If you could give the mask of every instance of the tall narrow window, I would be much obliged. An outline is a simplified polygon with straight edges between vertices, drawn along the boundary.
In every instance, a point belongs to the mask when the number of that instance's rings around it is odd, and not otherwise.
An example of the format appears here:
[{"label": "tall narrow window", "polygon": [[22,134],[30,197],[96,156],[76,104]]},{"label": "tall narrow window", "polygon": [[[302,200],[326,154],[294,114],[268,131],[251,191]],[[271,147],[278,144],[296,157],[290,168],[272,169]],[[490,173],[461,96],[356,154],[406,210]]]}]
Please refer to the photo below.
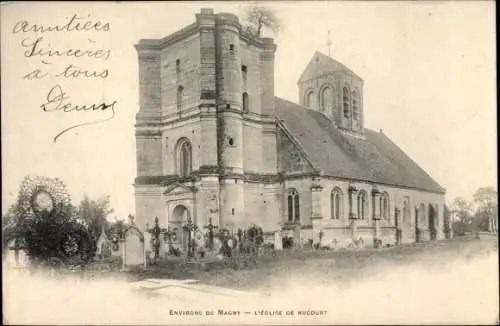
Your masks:
[{"label": "tall narrow window", "polygon": [[297,194],[295,194],[294,201],[294,205],[295,221],[299,221],[300,219],[300,210],[299,195]]},{"label": "tall narrow window", "polygon": [[290,195],[288,195],[288,221],[293,221],[293,206],[294,208],[293,201],[293,197],[290,193]]},{"label": "tall narrow window", "polygon": [[249,111],[249,97],[247,92],[244,92],[242,96],[243,111],[244,113],[248,113]]},{"label": "tall narrow window", "polygon": [[181,69],[180,68],[180,59],[177,59],[176,62],[176,72],[179,73]]},{"label": "tall narrow window", "polygon": [[235,50],[234,44],[230,44],[229,47],[230,53],[233,54],[234,54],[234,48]]},{"label": "tall narrow window", "polygon": [[300,219],[300,206],[299,195],[295,189],[289,189],[287,198],[288,204],[288,221],[292,222],[293,221],[299,221]]},{"label": "tall narrow window", "polygon": [[350,93],[347,87],[344,87],[343,90],[343,113],[345,118],[349,118],[350,114]]},{"label": "tall narrow window", "polygon": [[390,208],[389,205],[389,196],[385,191],[380,197],[380,212],[381,218],[385,219],[389,219]]},{"label": "tall narrow window", "polygon": [[308,108],[312,108],[313,96],[314,94],[312,90],[311,90],[307,92],[305,98],[305,106]]},{"label": "tall narrow window", "polygon": [[341,210],[342,204],[342,194],[341,189],[337,187],[332,190],[331,197],[331,218],[334,219],[338,220],[341,218],[342,208]]},{"label": "tall narrow window", "polygon": [[321,112],[331,112],[331,111],[333,104],[334,97],[333,96],[333,91],[332,87],[328,86],[325,86],[321,92],[321,99],[320,97],[321,103],[320,108]]},{"label": "tall narrow window", "polygon": [[178,172],[180,176],[185,177],[190,175],[192,171],[192,151],[191,144],[188,139],[184,138],[178,141],[177,149],[177,160]]},{"label": "tall narrow window", "polygon": [[359,98],[359,94],[355,89],[352,94],[352,98],[353,114],[353,118],[354,120],[358,120],[359,118],[359,104],[360,100]]},{"label": "tall narrow window", "polygon": [[177,89],[177,110],[180,111],[182,110],[183,104],[183,94],[184,90],[183,86],[179,86]]},{"label": "tall narrow window", "polygon": [[403,215],[402,220],[403,218],[403,223],[407,223],[409,219],[410,214],[409,199],[408,197],[405,197],[403,209]]},{"label": "tall narrow window", "polygon": [[423,204],[420,205],[419,214],[420,223],[423,227],[426,223],[426,214],[425,205]]},{"label": "tall narrow window", "polygon": [[358,194],[357,209],[357,214],[360,219],[365,219],[365,215],[366,197],[366,193],[363,191],[362,191]]},{"label": "tall narrow window", "polygon": [[341,201],[340,195],[338,192],[335,196],[335,219],[340,219],[340,215]]}]

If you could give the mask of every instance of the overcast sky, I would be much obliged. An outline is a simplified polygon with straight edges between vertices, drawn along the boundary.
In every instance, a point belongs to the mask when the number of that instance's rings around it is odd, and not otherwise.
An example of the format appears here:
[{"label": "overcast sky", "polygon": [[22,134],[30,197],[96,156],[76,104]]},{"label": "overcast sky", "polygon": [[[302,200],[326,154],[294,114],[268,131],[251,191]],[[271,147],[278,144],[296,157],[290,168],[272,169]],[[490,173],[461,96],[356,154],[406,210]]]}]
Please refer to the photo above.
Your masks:
[{"label": "overcast sky", "polygon": [[[447,190],[447,202],[458,196],[469,198],[478,187],[496,185],[496,112],[495,11],[493,2],[368,2],[276,2],[269,5],[277,10],[283,22],[283,31],[276,38],[277,45],[275,75],[276,95],[292,101],[298,99],[297,80],[316,50],[328,54],[327,35],[331,30],[331,56],[348,66],[364,80],[364,110],[366,127],[375,130],[383,129],[386,134]],[[28,174],[58,177],[66,183],[76,205],[85,193],[94,198],[109,193],[117,216],[122,217],[134,212],[133,182],[136,175],[134,127],[135,115],[138,110],[138,79],[137,56],[133,45],[141,38],[161,38],[195,21],[195,14],[203,7],[240,14],[246,5],[235,2],[227,3],[102,3],[81,2],[77,3],[3,3],[1,8],[2,120],[2,182],[3,206],[15,200],[21,180]],[[109,31],[43,33],[39,48],[112,50],[109,60],[23,56],[28,44],[37,38],[36,33],[12,32],[17,21],[27,20],[30,24],[63,25],[74,14],[93,21],[109,22]],[[75,124],[109,117],[111,112],[45,112],[40,108],[52,86],[59,84],[72,103],[87,104],[117,101],[115,117],[108,121],[77,128],[63,135],[54,144],[53,137],[60,131]],[[71,64],[100,72],[108,68],[110,75],[105,79],[66,79],[54,76]],[[49,73],[46,77],[36,80],[22,79],[25,74],[36,69]]]}]

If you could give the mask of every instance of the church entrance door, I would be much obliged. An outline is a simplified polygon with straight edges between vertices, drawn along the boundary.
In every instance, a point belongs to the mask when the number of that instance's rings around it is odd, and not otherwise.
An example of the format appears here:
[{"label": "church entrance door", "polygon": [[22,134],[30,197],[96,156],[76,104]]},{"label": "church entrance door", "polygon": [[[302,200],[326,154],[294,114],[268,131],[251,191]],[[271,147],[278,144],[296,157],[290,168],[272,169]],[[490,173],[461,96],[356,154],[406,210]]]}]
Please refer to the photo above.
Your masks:
[{"label": "church entrance door", "polygon": [[173,230],[174,236],[172,242],[173,245],[179,248],[184,252],[187,252],[188,244],[188,231],[184,229],[187,223],[188,217],[190,217],[190,213],[188,209],[183,205],[177,205],[173,211],[172,217],[169,221],[169,227],[172,232]]}]

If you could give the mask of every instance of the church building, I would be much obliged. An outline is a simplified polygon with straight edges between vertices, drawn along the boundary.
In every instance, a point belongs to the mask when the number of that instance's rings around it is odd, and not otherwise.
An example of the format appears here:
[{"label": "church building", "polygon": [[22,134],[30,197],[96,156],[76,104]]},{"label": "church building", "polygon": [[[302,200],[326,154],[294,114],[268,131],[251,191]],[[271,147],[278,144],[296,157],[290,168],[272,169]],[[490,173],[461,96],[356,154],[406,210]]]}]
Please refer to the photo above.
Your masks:
[{"label": "church building", "polygon": [[136,46],[139,64],[140,107],[136,117],[137,176],[135,180],[136,224],[142,229],[152,225],[156,215],[162,227],[180,230],[189,220],[201,230],[210,223],[231,230],[257,225],[267,232],[289,232],[295,243],[314,243],[344,245],[361,242],[365,245],[409,243],[443,238],[449,234],[449,221],[443,220],[445,190],[383,133],[367,129],[364,122],[363,80],[347,67],[328,56],[316,52],[298,81],[299,104],[276,97],[274,93],[276,43],[272,39],[254,37],[245,31],[235,15],[227,13],[215,13],[210,9],[202,9],[192,24],[162,39],[141,39]]}]

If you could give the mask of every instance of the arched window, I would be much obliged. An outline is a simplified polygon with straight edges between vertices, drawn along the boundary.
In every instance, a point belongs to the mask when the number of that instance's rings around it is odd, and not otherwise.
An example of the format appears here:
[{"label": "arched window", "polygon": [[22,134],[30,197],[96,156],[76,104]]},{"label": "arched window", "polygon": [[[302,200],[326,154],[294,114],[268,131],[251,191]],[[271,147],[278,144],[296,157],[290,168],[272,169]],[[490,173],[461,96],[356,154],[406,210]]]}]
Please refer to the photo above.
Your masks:
[{"label": "arched window", "polygon": [[306,92],[305,101],[305,106],[308,108],[312,108],[312,104],[314,99],[313,100],[314,93],[311,89],[310,91]]},{"label": "arched window", "polygon": [[183,104],[183,94],[184,90],[183,86],[179,86],[177,89],[177,110],[180,111],[181,111]]},{"label": "arched window", "polygon": [[184,138],[178,141],[177,149],[177,161],[178,173],[181,177],[185,177],[190,175],[192,171],[192,149],[191,144],[188,139]]},{"label": "arched window", "polygon": [[357,212],[358,218],[363,219],[365,219],[365,215],[366,199],[366,192],[364,191],[360,191],[358,195],[357,206]]},{"label": "arched window", "polygon": [[328,86],[325,86],[321,92],[321,99],[320,97],[321,103],[320,108],[321,112],[331,112],[331,110],[333,106],[334,97],[333,95],[333,91],[332,87]]},{"label": "arched window", "polygon": [[287,200],[288,206],[288,221],[292,222],[293,221],[299,221],[300,219],[300,205],[299,196],[298,192],[294,189],[290,189],[288,192]]},{"label": "arched window", "polygon": [[343,197],[341,189],[337,187],[332,190],[331,197],[331,218],[334,219],[338,220],[341,218],[342,212],[342,197]]},{"label": "arched window", "polygon": [[409,220],[411,212],[410,209],[409,200],[407,197],[404,201],[403,210],[403,223],[407,223]]},{"label": "arched window", "polygon": [[294,199],[292,195],[290,194],[289,194],[287,199],[288,203],[288,221],[293,221],[293,210],[294,206],[293,203]]},{"label": "arched window", "polygon": [[426,225],[426,213],[425,204],[421,204],[419,210],[419,222],[422,226]]},{"label": "arched window", "polygon": [[300,219],[300,208],[299,195],[297,194],[295,194],[294,199],[294,206],[295,221],[299,221]]},{"label": "arched window", "polygon": [[355,89],[352,93],[352,98],[353,114],[353,118],[354,120],[358,120],[359,118],[359,103],[360,101],[359,94]]},{"label": "arched window", "polygon": [[249,111],[249,97],[247,92],[244,92],[242,96],[242,100],[243,110],[244,113],[248,113]]},{"label": "arched window", "polygon": [[381,218],[386,219],[390,218],[389,217],[390,208],[389,203],[389,196],[388,194],[384,192],[380,197],[380,210]]},{"label": "arched window", "polygon": [[347,87],[344,87],[343,90],[343,113],[345,118],[349,118],[350,114],[350,93]]}]

